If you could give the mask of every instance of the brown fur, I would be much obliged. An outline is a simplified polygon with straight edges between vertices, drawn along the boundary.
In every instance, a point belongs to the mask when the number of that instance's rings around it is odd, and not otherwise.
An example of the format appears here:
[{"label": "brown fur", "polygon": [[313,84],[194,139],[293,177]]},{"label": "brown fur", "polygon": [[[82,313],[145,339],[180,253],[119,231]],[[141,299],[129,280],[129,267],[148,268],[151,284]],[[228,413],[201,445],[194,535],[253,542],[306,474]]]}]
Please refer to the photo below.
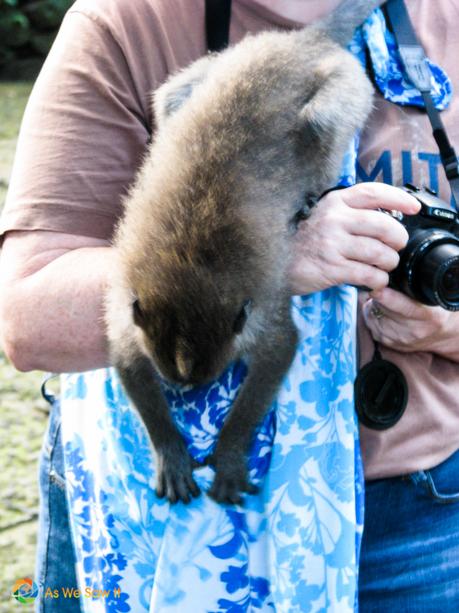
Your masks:
[{"label": "brown fur", "polygon": [[[169,380],[189,384],[203,383],[217,377],[230,361],[243,356],[249,363],[249,373],[220,435],[212,460],[217,472],[210,494],[219,502],[241,502],[240,493],[255,491],[247,480],[244,454],[294,355],[297,334],[291,318],[287,270],[289,262],[293,221],[310,196],[318,196],[337,180],[342,157],[354,132],[363,125],[371,106],[371,86],[357,61],[333,41],[333,26],[327,21],[330,37],[321,25],[290,33],[269,32],[250,37],[221,54],[203,58],[165,84],[155,95],[155,112],[160,127],[128,198],[114,243],[119,255],[119,270],[108,296],[107,320],[113,360],[127,390],[148,428],[158,459],[158,494],[186,501],[199,492],[192,476],[193,464],[169,414],[157,380],[158,372]],[[357,10],[373,8],[377,2],[346,2]],[[235,330],[242,321],[244,304],[247,320],[239,332]],[[139,308],[132,312],[134,300]]]}]

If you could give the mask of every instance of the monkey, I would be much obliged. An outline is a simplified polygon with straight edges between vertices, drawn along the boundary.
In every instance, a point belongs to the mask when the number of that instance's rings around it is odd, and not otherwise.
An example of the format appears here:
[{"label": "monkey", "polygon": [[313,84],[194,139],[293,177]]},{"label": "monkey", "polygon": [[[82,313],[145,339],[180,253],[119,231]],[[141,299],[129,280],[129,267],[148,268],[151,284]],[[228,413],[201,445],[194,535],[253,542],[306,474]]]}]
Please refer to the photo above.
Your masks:
[{"label": "monkey", "polygon": [[158,128],[124,204],[124,211],[112,241],[118,259],[106,296],[106,322],[110,358],[127,393],[145,425],[156,455],[156,496],[187,503],[201,493],[192,473],[197,464],[193,461],[171,415],[161,387],[161,378],[179,385],[201,385],[218,377],[231,362],[242,358],[249,370],[222,428],[208,462],[216,471],[208,495],[219,503],[242,504],[244,495],[258,491],[248,478],[246,458],[255,429],[265,415],[293,359],[299,337],[292,318],[287,272],[295,226],[316,199],[336,182],[343,157],[356,130],[362,128],[372,107],[372,87],[359,62],[345,48],[355,29],[382,0],[344,0],[330,16],[302,29],[289,32],[270,31],[248,36],[222,52],[203,57],[170,78],[154,92],[153,108]]}]

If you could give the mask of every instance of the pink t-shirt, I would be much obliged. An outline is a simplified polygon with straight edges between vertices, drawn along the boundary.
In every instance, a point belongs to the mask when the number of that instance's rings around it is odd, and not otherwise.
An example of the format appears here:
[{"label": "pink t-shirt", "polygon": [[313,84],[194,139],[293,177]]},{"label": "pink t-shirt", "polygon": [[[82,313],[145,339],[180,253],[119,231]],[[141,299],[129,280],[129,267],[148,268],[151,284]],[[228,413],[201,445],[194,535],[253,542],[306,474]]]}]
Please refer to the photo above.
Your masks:
[{"label": "pink t-shirt", "polygon": [[[65,18],[59,35],[36,83],[24,116],[7,200],[0,224],[0,234],[10,230],[48,230],[101,238],[109,238],[121,211],[122,199],[138,168],[154,125],[150,104],[151,93],[172,73],[206,53],[204,26],[204,0],[77,0]],[[362,445],[366,477],[373,478],[402,474],[435,466],[459,448],[459,364],[431,353],[401,354],[384,348],[383,355],[401,367],[409,381],[410,399],[406,413],[396,427],[381,433],[362,428]],[[377,97],[375,109],[362,139],[359,179],[401,184],[405,180],[438,188],[442,198],[450,198],[428,120],[422,112],[396,106]],[[459,39],[456,32],[459,14],[459,5],[446,0],[408,0],[407,4],[417,31],[431,58],[445,68],[455,84],[459,85],[458,64]],[[247,33],[268,29],[286,29],[300,25],[281,18],[250,0],[235,0],[233,4],[230,37],[234,44]],[[450,109],[442,114],[453,144],[459,141],[459,98],[454,98]],[[362,363],[371,357],[374,345],[364,323],[360,320],[359,329]]]}]

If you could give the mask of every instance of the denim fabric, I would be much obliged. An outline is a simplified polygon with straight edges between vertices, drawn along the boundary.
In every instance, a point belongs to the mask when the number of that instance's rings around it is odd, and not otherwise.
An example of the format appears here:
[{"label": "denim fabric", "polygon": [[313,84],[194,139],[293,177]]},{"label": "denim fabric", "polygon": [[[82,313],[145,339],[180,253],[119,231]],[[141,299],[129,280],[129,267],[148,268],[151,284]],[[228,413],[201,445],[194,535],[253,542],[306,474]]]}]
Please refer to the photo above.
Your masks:
[{"label": "denim fabric", "polygon": [[[75,557],[68,518],[68,510],[65,492],[64,468],[64,462],[60,428],[60,407],[58,402],[53,402],[51,408],[48,429],[42,446],[39,469],[40,506],[39,513],[39,524],[36,565],[36,581],[39,586],[39,595],[35,603],[35,613],[81,613],[79,600],[75,598],[64,598],[60,588],[78,588],[75,571]],[[44,597],[46,588],[59,591],[59,598]]]},{"label": "denim fabric", "polygon": [[431,613],[459,611],[459,450],[443,463],[432,469],[411,474],[405,477],[377,480],[366,483],[366,506],[360,568],[359,595],[361,613],[386,613],[393,610],[399,613]]}]

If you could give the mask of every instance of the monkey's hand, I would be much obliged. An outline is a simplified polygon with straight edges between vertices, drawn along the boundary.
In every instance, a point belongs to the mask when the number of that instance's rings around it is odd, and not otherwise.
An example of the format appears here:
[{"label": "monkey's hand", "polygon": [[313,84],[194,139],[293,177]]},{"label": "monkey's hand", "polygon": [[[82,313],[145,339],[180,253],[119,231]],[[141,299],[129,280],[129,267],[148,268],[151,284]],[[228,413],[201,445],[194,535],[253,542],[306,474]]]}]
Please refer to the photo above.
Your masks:
[{"label": "monkey's hand", "polygon": [[207,463],[215,467],[216,474],[208,495],[218,503],[242,504],[242,498],[241,493],[256,494],[259,488],[249,482],[245,456],[231,448],[227,447],[219,441],[215,453],[209,458]]},{"label": "monkey's hand", "polygon": [[123,352],[115,353],[114,362],[126,390],[138,411],[146,427],[156,454],[157,476],[156,491],[157,497],[166,497],[172,504],[180,500],[188,504],[193,496],[197,496],[201,493],[193,478],[192,471],[196,465],[190,456],[184,441],[171,417],[170,411],[152,367],[150,360],[139,352],[133,355],[126,352],[130,359],[126,359]]},{"label": "monkey's hand", "polygon": [[176,436],[168,437],[167,444],[162,445],[156,450],[157,468],[157,475],[156,492],[157,496],[161,498],[166,497],[171,503],[175,503],[179,500],[185,503],[189,503],[192,498],[200,495],[200,490],[193,477],[192,471],[198,464],[193,461],[180,434]]},{"label": "monkey's hand", "polygon": [[255,494],[259,489],[248,481],[246,459],[257,425],[261,423],[293,358],[297,342],[297,332],[291,317],[290,308],[290,300],[283,298],[281,303],[274,312],[270,323],[269,334],[265,333],[252,351],[248,374],[222,429],[213,456],[208,463],[215,466],[216,473],[209,494],[215,501],[237,504],[242,504],[241,492]]}]

